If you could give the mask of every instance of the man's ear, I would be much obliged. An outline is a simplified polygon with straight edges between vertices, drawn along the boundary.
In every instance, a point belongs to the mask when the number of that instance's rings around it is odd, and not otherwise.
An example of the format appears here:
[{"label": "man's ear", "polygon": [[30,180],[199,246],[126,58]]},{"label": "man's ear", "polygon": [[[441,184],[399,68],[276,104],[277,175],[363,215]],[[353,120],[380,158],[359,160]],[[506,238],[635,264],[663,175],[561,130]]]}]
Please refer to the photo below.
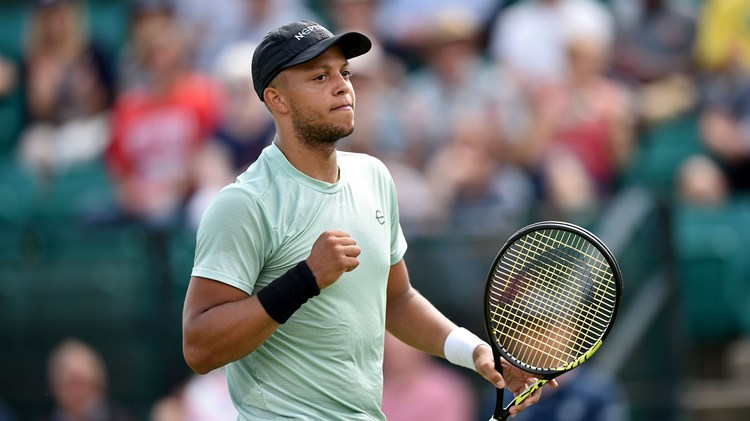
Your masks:
[{"label": "man's ear", "polygon": [[263,93],[265,101],[267,105],[273,112],[281,114],[285,114],[289,112],[289,109],[287,105],[287,99],[280,90],[274,87],[268,86]]}]

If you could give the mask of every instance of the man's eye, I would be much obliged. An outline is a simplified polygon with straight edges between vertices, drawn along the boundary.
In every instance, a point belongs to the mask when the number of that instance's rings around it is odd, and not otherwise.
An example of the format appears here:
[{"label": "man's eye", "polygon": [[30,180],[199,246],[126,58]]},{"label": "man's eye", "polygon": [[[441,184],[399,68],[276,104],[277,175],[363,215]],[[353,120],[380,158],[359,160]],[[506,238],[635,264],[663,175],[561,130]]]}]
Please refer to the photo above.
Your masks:
[{"label": "man's eye", "polygon": [[341,72],[341,74],[344,78],[348,78],[351,77],[352,73],[350,70],[345,70]]},{"label": "man's eye", "polygon": [[319,81],[320,81],[324,80],[326,76],[323,74],[319,75],[314,78],[314,80]]}]

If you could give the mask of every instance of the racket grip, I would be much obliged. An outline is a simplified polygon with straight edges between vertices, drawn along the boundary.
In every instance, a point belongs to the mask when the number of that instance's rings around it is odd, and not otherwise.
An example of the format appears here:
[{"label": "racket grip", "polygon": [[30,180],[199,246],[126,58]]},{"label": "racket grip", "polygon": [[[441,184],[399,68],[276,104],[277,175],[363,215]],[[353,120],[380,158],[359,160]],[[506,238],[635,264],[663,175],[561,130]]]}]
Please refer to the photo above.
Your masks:
[{"label": "racket grip", "polygon": [[510,413],[509,410],[510,406],[514,403],[512,401],[507,407],[503,408],[504,394],[504,389],[497,389],[496,408],[493,416],[491,421],[506,421],[509,417]]}]

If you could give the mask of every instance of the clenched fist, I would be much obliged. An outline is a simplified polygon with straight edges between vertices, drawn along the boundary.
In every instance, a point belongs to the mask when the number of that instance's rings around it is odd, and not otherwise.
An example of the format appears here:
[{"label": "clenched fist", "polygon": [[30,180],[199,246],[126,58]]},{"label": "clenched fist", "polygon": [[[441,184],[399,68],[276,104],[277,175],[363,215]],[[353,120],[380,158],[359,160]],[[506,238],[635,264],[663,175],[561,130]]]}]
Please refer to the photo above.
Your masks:
[{"label": "clenched fist", "polygon": [[330,230],[322,233],[314,243],[310,255],[305,261],[315,277],[318,286],[321,290],[336,282],[344,272],[353,271],[360,263],[358,257],[361,251],[355,240],[346,232],[339,230]]}]

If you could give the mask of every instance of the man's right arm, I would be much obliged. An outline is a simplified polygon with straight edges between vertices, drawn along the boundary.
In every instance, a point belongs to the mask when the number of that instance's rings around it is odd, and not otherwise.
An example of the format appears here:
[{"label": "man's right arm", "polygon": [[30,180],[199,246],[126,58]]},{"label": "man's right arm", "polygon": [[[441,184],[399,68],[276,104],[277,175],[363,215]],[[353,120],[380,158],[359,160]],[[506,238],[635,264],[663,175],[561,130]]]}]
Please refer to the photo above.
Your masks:
[{"label": "man's right arm", "polygon": [[183,352],[186,362],[195,372],[203,374],[248,355],[264,342],[305,302],[322,289],[337,281],[344,272],[354,270],[359,264],[358,257],[361,250],[347,233],[337,230],[323,232],[313,245],[311,252],[305,262],[299,264],[252,296],[243,291],[228,284],[203,277],[193,276],[190,281],[183,310]]},{"label": "man's right arm", "polygon": [[183,311],[183,351],[186,362],[195,372],[203,374],[248,355],[264,342],[280,325],[270,317],[256,296],[250,296],[246,293],[227,284],[209,279],[193,276],[190,281]]}]

